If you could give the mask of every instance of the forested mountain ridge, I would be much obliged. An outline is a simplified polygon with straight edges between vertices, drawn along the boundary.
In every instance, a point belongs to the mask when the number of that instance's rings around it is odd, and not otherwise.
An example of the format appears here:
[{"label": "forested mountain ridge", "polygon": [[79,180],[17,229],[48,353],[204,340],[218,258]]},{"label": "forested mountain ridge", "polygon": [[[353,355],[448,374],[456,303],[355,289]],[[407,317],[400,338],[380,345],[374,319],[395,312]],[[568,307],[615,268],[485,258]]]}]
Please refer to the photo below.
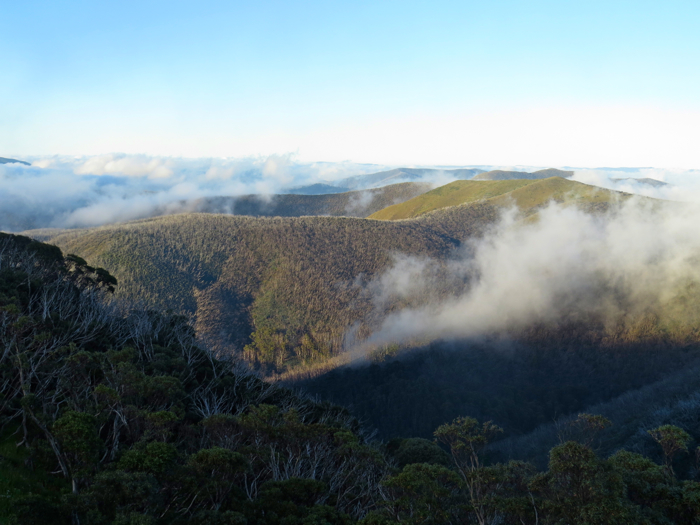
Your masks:
[{"label": "forested mountain ridge", "polygon": [[[499,219],[503,210],[516,204],[523,216],[530,216],[552,200],[584,206],[607,206],[628,196],[556,178],[537,181],[456,182],[424,195],[441,203],[455,195],[472,199],[461,205],[448,205],[407,221],[384,221],[323,217],[281,218],[257,218],[199,214],[170,216],[86,230],[47,232],[41,237],[110,269],[120,279],[120,295],[176,311],[196,315],[198,333],[215,343],[245,356],[248,361],[266,372],[279,372],[325,360],[345,349],[349,336],[361,339],[368,336],[387,312],[410,303],[399,301],[378,308],[369,285],[395,262],[397,256],[424,257],[444,262],[467,239],[476,238]],[[451,280],[440,285],[432,292],[447,296],[465,285]],[[484,192],[474,192],[472,188],[496,187],[498,196],[483,200]]]},{"label": "forested mountain ridge", "polygon": [[90,230],[65,232],[50,241],[115,270],[123,296],[140,299],[163,308],[196,314],[198,331],[242,352],[253,330],[266,335],[258,343],[264,350],[250,359],[278,368],[291,359],[296,364],[340,351],[347,328],[373,311],[371,297],[362,297],[363,287],[356,281],[380,272],[391,263],[393,252],[438,257],[450,252],[459,241],[421,224],[379,223],[360,219],[312,217],[292,218],[256,218],[201,214],[190,214],[152,219]]}]

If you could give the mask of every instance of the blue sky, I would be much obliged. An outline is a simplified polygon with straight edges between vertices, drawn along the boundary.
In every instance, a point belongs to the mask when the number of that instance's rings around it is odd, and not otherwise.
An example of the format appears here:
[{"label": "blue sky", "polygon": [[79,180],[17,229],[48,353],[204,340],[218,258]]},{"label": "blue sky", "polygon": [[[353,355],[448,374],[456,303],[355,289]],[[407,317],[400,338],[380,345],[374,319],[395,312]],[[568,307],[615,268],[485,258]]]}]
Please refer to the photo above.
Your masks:
[{"label": "blue sky", "polygon": [[114,152],[193,157],[210,156],[238,157],[294,153],[300,160],[369,162],[385,164],[497,164],[700,167],[698,69],[700,54],[700,5],[696,2],[599,1],[387,2],[239,2],[69,1],[55,2],[2,2],[3,29],[0,33],[0,155],[89,155]]}]

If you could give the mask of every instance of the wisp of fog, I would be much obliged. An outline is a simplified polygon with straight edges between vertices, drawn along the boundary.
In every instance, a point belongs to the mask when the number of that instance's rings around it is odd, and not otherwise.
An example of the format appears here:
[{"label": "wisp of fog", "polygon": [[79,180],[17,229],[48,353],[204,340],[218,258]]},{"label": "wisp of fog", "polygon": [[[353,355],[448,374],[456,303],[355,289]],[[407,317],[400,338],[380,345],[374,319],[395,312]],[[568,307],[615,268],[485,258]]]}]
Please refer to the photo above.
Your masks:
[{"label": "wisp of fog", "polygon": [[[404,308],[385,317],[379,328],[355,353],[361,357],[365,351],[387,344],[440,339],[477,337],[506,332],[512,333],[536,324],[553,325],[595,319],[609,324],[639,315],[664,312],[700,280],[700,208],[695,205],[656,202],[633,197],[606,214],[590,214],[575,207],[551,204],[529,219],[522,219],[516,209],[507,210],[482,238],[468,242],[446,263],[425,259],[397,257],[394,265],[368,286],[379,309],[389,302],[421,295],[420,305]],[[450,292],[430,295],[437,282],[446,280],[456,283]],[[438,279],[439,267],[444,274]]]}]

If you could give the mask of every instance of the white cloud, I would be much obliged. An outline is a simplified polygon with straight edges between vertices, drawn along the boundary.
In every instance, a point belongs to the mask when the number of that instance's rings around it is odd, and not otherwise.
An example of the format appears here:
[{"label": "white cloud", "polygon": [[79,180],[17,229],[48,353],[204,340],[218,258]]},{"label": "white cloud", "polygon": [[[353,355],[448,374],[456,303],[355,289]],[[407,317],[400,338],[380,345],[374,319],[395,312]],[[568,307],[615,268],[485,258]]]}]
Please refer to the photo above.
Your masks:
[{"label": "white cloud", "polygon": [[29,158],[31,166],[15,164],[0,165],[0,229],[14,231],[45,227],[83,227],[147,217],[154,215],[190,211],[192,204],[185,201],[206,197],[252,194],[272,195],[293,186],[379,170],[383,168],[345,163],[337,165],[330,163],[302,164],[291,154],[231,159],[225,158],[181,158],[118,154],[109,154],[86,157],[56,156]]},{"label": "white cloud", "polygon": [[[537,222],[519,222],[515,210],[509,210],[483,239],[472,242],[446,269],[448,278],[467,283],[464,287],[453,287],[451,293],[444,295],[445,287],[436,286],[436,272],[440,265],[437,261],[398,258],[394,266],[368,286],[380,309],[388,297],[399,298],[428,292],[415,307],[408,307],[388,315],[366,345],[356,350],[360,356],[368,348],[389,343],[442,338],[468,338],[513,331],[540,323],[548,324],[592,318],[604,322],[616,322],[625,315],[648,311],[654,312],[691,282],[700,282],[700,238],[697,234],[700,212],[698,206],[668,205],[656,210],[640,199],[633,199],[607,216],[594,216],[572,207],[564,207],[553,204],[541,211]],[[441,289],[442,293],[430,295],[431,289]]]}]

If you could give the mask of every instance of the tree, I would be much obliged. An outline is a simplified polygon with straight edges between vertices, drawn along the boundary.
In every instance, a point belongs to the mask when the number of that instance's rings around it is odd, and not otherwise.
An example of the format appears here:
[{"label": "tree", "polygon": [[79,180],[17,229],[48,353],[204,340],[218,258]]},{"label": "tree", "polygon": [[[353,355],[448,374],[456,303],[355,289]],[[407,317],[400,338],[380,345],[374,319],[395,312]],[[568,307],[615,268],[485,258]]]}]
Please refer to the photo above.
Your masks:
[{"label": "tree", "polygon": [[687,432],[677,426],[671,425],[664,425],[648,431],[649,435],[661,446],[664,458],[664,462],[667,469],[670,474],[674,473],[672,465],[673,459],[679,452],[687,452],[689,443],[691,438]]},{"label": "tree", "polygon": [[98,456],[102,443],[98,436],[95,417],[85,413],[70,411],[56,420],[52,428],[53,433],[60,444],[60,453],[68,467],[70,473],[73,493],[77,494],[79,489],[80,481],[84,478],[88,477],[98,461]]},{"label": "tree", "polygon": [[489,516],[494,511],[488,508],[487,503],[488,496],[487,491],[489,473],[482,468],[481,455],[485,447],[502,429],[490,421],[480,424],[476,419],[468,417],[462,417],[455,419],[452,423],[439,426],[434,435],[438,441],[448,446],[455,466],[460,474],[467,489],[471,506],[479,524],[483,525],[490,521]]},{"label": "tree", "polygon": [[553,448],[550,452],[549,471],[535,477],[531,483],[531,489],[543,496],[542,511],[548,522],[587,525],[601,525],[611,523],[635,523],[630,507],[624,496],[625,486],[619,473],[612,469],[610,465],[599,459],[591,448],[576,442],[570,441]]}]

